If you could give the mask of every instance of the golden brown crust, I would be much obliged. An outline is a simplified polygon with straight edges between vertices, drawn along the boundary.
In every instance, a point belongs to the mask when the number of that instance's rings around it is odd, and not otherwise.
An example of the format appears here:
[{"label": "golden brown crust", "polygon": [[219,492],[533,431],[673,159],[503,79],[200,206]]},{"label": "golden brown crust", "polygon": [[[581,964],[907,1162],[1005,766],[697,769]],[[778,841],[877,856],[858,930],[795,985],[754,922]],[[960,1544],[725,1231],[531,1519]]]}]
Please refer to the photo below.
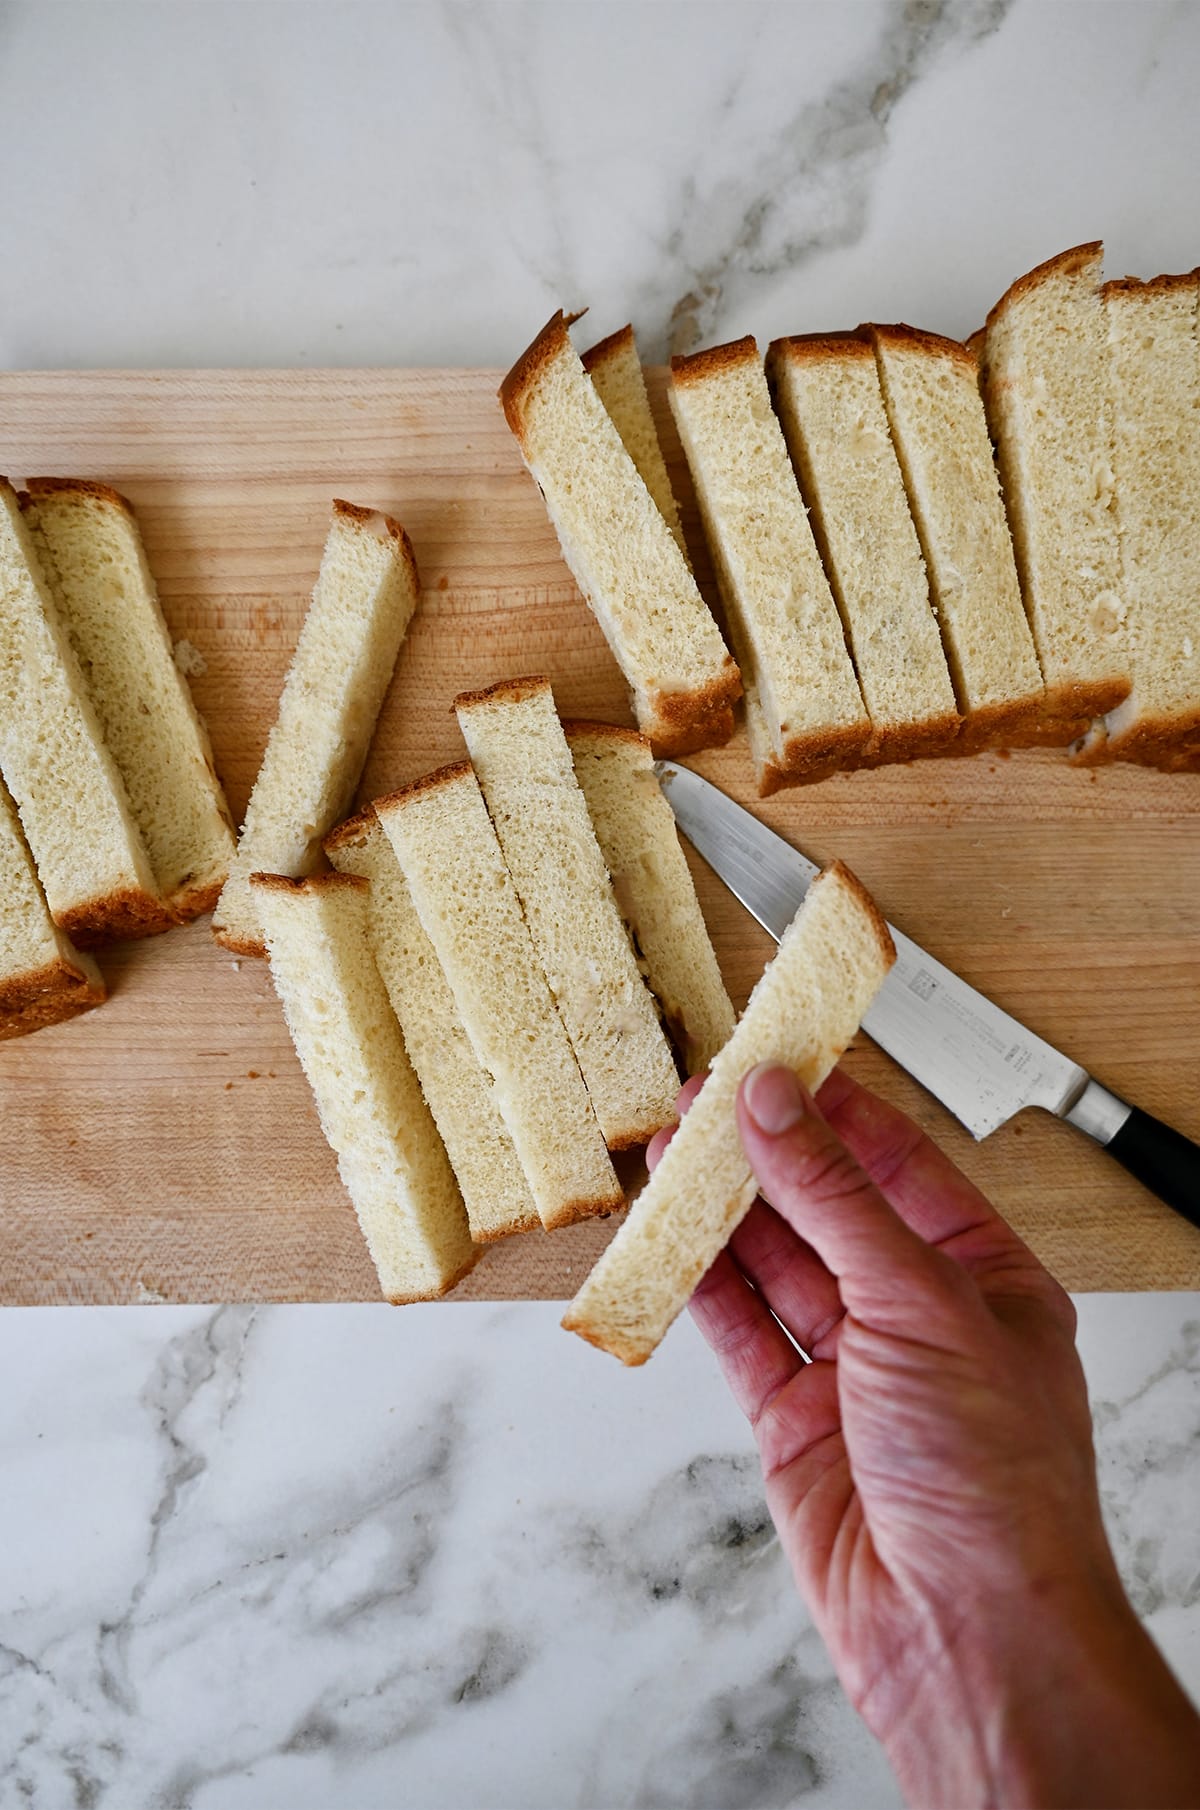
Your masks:
[{"label": "golden brown crust", "polygon": [[252,938],[226,929],[213,926],[212,933],[215,941],[235,956],[265,960],[267,956],[266,943],[260,938]]},{"label": "golden brown crust", "polygon": [[333,498],[332,511],[335,519],[340,518],[371,534],[377,539],[394,541],[399,548],[401,556],[408,567],[415,587],[419,588],[420,582],[415,554],[407,532],[399,522],[379,509],[353,504],[343,499]]},{"label": "golden brown crust", "polygon": [[905,323],[880,324],[867,322],[858,331],[869,335],[872,345],[895,350],[907,349],[929,356],[949,359],[969,370],[973,381],[978,382],[978,360],[971,348],[963,342],[915,328]]},{"label": "golden brown crust", "polygon": [[586,371],[590,374],[598,367],[633,350],[637,354],[633,324],[627,324],[599,341],[582,355],[582,362]]},{"label": "golden brown crust", "polygon": [[628,1367],[639,1367],[647,1361],[653,1348],[644,1341],[636,1342],[611,1332],[600,1335],[589,1324],[581,1321],[569,1309],[560,1322],[562,1329],[575,1333],[591,1345],[612,1355]]},{"label": "golden brown crust", "polygon": [[58,926],[81,949],[90,949],[116,940],[133,940],[163,933],[176,925],[177,920],[164,901],[135,886],[118,890],[102,898],[87,901],[54,918]]},{"label": "golden brown crust", "polygon": [[854,896],[870,922],[878,943],[880,956],[886,968],[890,969],[896,959],[896,950],[890,929],[873,897],[851,869],[839,860],[835,860],[822,870],[824,875],[836,875],[840,881]]},{"label": "golden brown crust", "polygon": [[1008,307],[1044,282],[1065,275],[1077,274],[1094,264],[1103,264],[1103,242],[1093,241],[1071,248],[1043,262],[1015,281],[989,312],[984,331],[990,329]]},{"label": "golden brown crust", "polygon": [[580,719],[561,719],[562,728],[569,742],[603,741],[628,745],[650,750],[650,740],[634,727]]},{"label": "golden brown crust", "polygon": [[[1065,746],[1085,731],[1093,718],[1101,717],[1124,701],[1130,690],[1129,677],[1115,676],[1066,682],[1047,689],[1043,697],[1019,719],[995,722],[988,737],[994,743],[1003,737],[1007,746]],[[966,726],[970,730],[974,722],[972,717]]]},{"label": "golden brown crust", "polygon": [[385,1297],[389,1304],[397,1306],[440,1300],[450,1293],[472,1271],[485,1253],[481,1248],[475,1248],[470,1256],[451,1276],[441,1287],[436,1289],[402,1294],[392,1294]]},{"label": "golden brown crust", "polygon": [[620,1131],[606,1138],[606,1144],[609,1152],[621,1152],[644,1147],[661,1131],[678,1124],[678,1115],[673,1110],[667,1118],[661,1119],[656,1116],[641,1126]]},{"label": "golden brown crust", "polygon": [[327,834],[322,843],[323,851],[329,856],[334,850],[347,846],[355,846],[365,840],[377,820],[373,802],[368,804],[346,819]]},{"label": "golden brown crust", "polygon": [[445,765],[408,783],[404,786],[373,801],[370,807],[378,816],[386,811],[405,805],[426,791],[436,790],[443,786],[453,784],[467,777],[474,779],[474,769],[469,759]]},{"label": "golden brown crust", "polygon": [[672,356],[670,368],[672,384],[681,386],[719,374],[728,369],[750,364],[757,366],[760,362],[756,341],[752,335],[686,355]]},{"label": "golden brown crust", "polygon": [[500,1242],[512,1235],[542,1230],[542,1223],[538,1215],[534,1213],[514,1220],[499,1228],[484,1228],[473,1230],[471,1235],[477,1244],[488,1245]]},{"label": "golden brown crust", "polygon": [[524,447],[523,409],[526,399],[536,385],[544,369],[566,350],[572,349],[568,331],[568,322],[561,309],[550,319],[502,380],[498,393],[508,426]]},{"label": "golden brown crust", "polygon": [[892,725],[873,728],[871,738],[859,756],[853,758],[846,764],[860,767],[870,767],[904,762],[914,759],[940,755],[956,743],[961,732],[963,720],[955,710],[906,725]]},{"label": "golden brown crust", "polygon": [[136,514],[130,501],[115,488],[93,480],[59,477],[35,477],[27,479],[19,500],[23,510],[43,497],[66,492],[84,495],[119,508],[136,521]]},{"label": "golden brown crust", "polygon": [[735,725],[734,713],[731,705],[727,705],[710,714],[680,723],[658,723],[647,731],[652,753],[657,758],[677,758],[706,749],[725,745],[733,736]]},{"label": "golden brown crust", "polygon": [[210,911],[214,910],[227,878],[225,874],[201,886],[185,885],[166,897],[166,903],[178,923],[188,923]]},{"label": "golden brown crust", "polygon": [[1105,301],[1117,296],[1148,300],[1178,290],[1195,289],[1197,285],[1197,272],[1162,274],[1154,278],[1145,280],[1129,277],[1109,280],[1102,285],[1100,292]]},{"label": "golden brown crust", "polygon": [[108,995],[102,979],[98,984],[64,958],[58,958],[35,971],[0,981],[0,1040],[26,1035],[51,1024],[63,1021],[102,1003]]},{"label": "golden brown crust", "polygon": [[625,1194],[619,1189],[611,1195],[570,1200],[558,1204],[551,1218],[542,1221],[545,1229],[551,1231],[592,1218],[606,1217],[626,1206]]},{"label": "golden brown crust", "polygon": [[362,876],[334,871],[302,877],[296,877],[267,872],[254,872],[249,877],[249,885],[253,890],[293,893],[318,893],[344,891],[367,892],[370,884]]},{"label": "golden brown crust", "polygon": [[483,689],[462,692],[455,697],[452,708],[456,712],[460,709],[469,709],[478,705],[501,701],[515,704],[552,691],[551,681],[546,675],[530,675],[502,681]]},{"label": "golden brown crust", "polygon": [[873,359],[873,347],[859,330],[806,334],[781,337],[771,342],[766,353],[766,365],[768,376],[784,362],[799,364],[843,361],[847,359]]}]

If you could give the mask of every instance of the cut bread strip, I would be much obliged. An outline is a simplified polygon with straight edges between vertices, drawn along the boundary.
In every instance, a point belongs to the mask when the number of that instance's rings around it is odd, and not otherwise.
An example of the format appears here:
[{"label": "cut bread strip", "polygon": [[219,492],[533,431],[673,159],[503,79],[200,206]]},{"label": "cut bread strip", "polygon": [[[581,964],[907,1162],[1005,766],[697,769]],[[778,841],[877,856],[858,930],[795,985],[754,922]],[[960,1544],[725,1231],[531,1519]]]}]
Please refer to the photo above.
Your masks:
[{"label": "cut bread strip", "polygon": [[1101,714],[1119,704],[1129,690],[1129,651],[1121,589],[1117,526],[1113,509],[1112,420],[1105,313],[1100,294],[1103,247],[1097,242],[1069,250],[1020,278],[990,313],[986,330],[984,393],[1010,521],[1025,608],[1033,633],[1045,685],[1045,717],[1069,720]]},{"label": "cut bread strip", "polygon": [[739,674],[681,552],[570,341],[566,319],[557,313],[504,379],[499,392],[506,419],[541,490],[565,558],[631,688],[638,724],[661,755],[676,755],[725,742],[733,732],[732,704],[742,694]]},{"label": "cut bread strip", "polygon": [[403,1038],[371,952],[367,919],[367,885],[357,877],[333,873],[302,880],[258,873],[249,880],[270,953],[271,974],[326,1137],[337,1156],[339,1172],[352,1201],[385,1297],[395,1303],[434,1299],[446,1294],[473,1266],[481,1252],[471,1243],[465,1209],[448,1159],[406,1054]]},{"label": "cut bread strip", "polygon": [[861,328],[874,346],[891,432],[927,568],[931,594],[964,723],[956,748],[964,752],[996,741],[1014,740],[1044,719],[1044,689],[1032,635],[1024,611],[973,356],[962,344],[902,325]]},{"label": "cut bread strip", "polygon": [[6,479],[0,479],[0,769],[15,801],[52,918],[80,946],[163,931],[176,921],[162,900],[118,770],[104,738],[77,659],[60,620],[16,494]]},{"label": "cut bread strip", "polygon": [[1180,770],[1194,769],[1200,728],[1200,354],[1197,320],[1200,286],[1196,274],[1162,277],[1144,283],[1129,279],[1104,285],[1103,298],[1109,329],[1114,417],[1115,495],[1122,553],[1121,595],[1127,610],[1133,686],[1130,696],[1106,716],[1104,754]]},{"label": "cut bread strip", "polygon": [[744,674],[752,683],[770,740],[769,760],[756,748],[760,792],[770,780],[768,765],[790,778],[815,778],[843,764],[866,747],[872,732],[838,614],[770,397],[762,362],[752,337],[672,361],[670,400],[695,487],[735,649]]},{"label": "cut bread strip", "polygon": [[675,1122],[679,1077],[651,995],[640,973],[555,708],[550,680],[531,676],[459,696],[454,703],[459,723],[544,973],[565,1026],[607,1146],[616,1150],[646,1143],[659,1130]]},{"label": "cut bread strip", "polygon": [[477,1058],[493,1083],[493,1095],[517,1151],[543,1225],[549,1229],[615,1210],[624,1202],[584,1082],[543,974],[473,768],[467,761],[436,771],[373,806],[395,851],[423,928],[436,951]]},{"label": "cut bread strip", "polygon": [[837,863],[814,880],[775,957],[760,980],[730,1041],[716,1057],[710,1074],[624,1224],[569,1307],[562,1325],[631,1365],[648,1359],[754,1200],[756,1186],[736,1128],[736,1093],[745,1074],[762,1061],[786,1063],[810,1091],[819,1087],[856,1032],[863,1015],[895,958],[891,937],[872,900],[849,870]]},{"label": "cut bread strip", "polygon": [[403,527],[382,513],[337,500],[313,598],[283,688],[278,714],[248,806],[233,867],[214,914],[213,931],[220,943],[242,955],[261,955],[266,951],[248,878],[256,869],[298,877],[311,873],[322,861],[321,841],[350,805],[403,637],[418,601],[419,583],[413,551]]},{"label": "cut bread strip", "polygon": [[337,828],[325,841],[325,851],[338,871],[357,874],[370,884],[368,918],[374,956],[404,1036],[405,1046],[459,1182],[473,1239],[483,1242],[539,1227],[540,1221],[514,1146],[493,1097],[493,1089],[474,1052],[433,946],[424,932],[393,849],[373,809],[369,807]]},{"label": "cut bread strip", "polygon": [[75,949],[52,921],[8,789],[0,783],[0,1040],[19,1036],[66,1019],[103,1002],[107,994],[101,973],[91,958]]},{"label": "cut bread strip", "polygon": [[850,647],[872,726],[871,742],[861,758],[866,765],[939,753],[958,735],[960,721],[919,544],[889,431],[872,346],[856,336],[845,334],[776,340],[767,351],[768,377]]},{"label": "cut bread strip", "polygon": [[722,979],[672,813],[655,776],[649,743],[634,730],[602,723],[567,721],[563,726],[600,849],[611,876],[616,900],[642,958],[646,974],[689,1075],[704,1071],[732,1033],[736,1017]]},{"label": "cut bread strip", "polygon": [[679,513],[652,412],[632,325],[627,325],[583,353],[582,363],[649,493],[664,518],[685,560],[690,564]]},{"label": "cut bread strip", "polygon": [[214,907],[236,847],[232,823],[215,771],[208,734],[177,665],[132,507],[119,493],[102,485],[71,479],[32,479],[22,503],[54,600],[84,674],[104,737],[118,767],[159,888],[171,913],[184,922]]}]

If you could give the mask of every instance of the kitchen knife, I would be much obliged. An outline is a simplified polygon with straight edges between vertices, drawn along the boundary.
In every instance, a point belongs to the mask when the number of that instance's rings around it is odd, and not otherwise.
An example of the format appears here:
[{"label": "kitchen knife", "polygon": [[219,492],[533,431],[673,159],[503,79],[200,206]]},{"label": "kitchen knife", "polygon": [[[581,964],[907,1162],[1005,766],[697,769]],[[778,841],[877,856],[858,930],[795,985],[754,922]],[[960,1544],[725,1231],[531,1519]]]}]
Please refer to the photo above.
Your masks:
[{"label": "kitchen knife", "polygon": [[[1082,1068],[1015,1020],[890,925],[898,957],[862,1023],[869,1035],[981,1140],[1024,1108],[1034,1105],[1065,1119],[1099,1143],[1151,1191],[1200,1228],[1200,1148],[1178,1132],[1105,1089]],[[789,843],[700,775],[665,760],[654,767],[680,829],[732,892],[778,942],[819,869]]]}]

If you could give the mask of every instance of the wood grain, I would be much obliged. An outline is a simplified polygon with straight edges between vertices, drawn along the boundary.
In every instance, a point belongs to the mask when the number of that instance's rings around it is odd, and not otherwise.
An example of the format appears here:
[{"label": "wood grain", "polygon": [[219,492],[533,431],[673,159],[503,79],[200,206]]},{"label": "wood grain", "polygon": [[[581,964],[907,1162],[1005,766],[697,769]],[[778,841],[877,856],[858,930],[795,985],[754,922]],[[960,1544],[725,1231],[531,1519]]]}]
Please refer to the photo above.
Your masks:
[{"label": "wood grain", "polygon": [[[244,809],[315,575],[334,494],[389,510],[410,530],[425,596],[398,665],[360,792],[364,799],[463,753],[450,702],[457,691],[521,673],[548,672],[563,713],[630,721],[623,682],[572,581],[495,402],[496,372],[376,371],[8,374],[0,378],[0,446],[8,475],[81,474],[116,484],[135,501],[173,635],[193,642],[208,663],[193,685],[235,813]],[[0,1047],[0,1299],[11,1302],[375,1300],[376,1282],[285,1031],[265,966],[219,951],[204,924],[102,954],[113,997],[99,1012]],[[754,804],[742,732],[731,745],[694,763],[818,859],[842,855],[908,932],[1118,1091],[1200,1139],[1200,776],[1164,776],[1123,767],[1080,773],[1053,751],[924,763],[850,775]],[[866,1039],[847,1058],[855,1074],[914,1114],[984,1188],[1070,1288],[1200,1288],[1200,1237],[1073,1130],[1032,1111],[979,1145]],[[460,1290],[461,1297],[567,1296],[613,1229],[597,1224],[495,1246]],[[769,941],[699,862],[697,880],[726,978],[740,1005],[769,955]],[[697,545],[696,518],[683,483],[688,538]],[[678,448],[664,414],[664,432],[678,476]]]}]

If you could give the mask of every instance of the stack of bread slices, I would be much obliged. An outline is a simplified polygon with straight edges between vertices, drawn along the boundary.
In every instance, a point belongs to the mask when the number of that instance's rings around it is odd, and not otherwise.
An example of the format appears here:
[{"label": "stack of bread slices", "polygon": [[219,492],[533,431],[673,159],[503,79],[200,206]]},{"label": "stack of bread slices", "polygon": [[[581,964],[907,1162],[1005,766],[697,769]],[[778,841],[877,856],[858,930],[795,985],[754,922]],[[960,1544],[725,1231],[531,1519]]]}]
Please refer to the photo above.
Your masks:
[{"label": "stack of bread slices", "polygon": [[628,679],[639,724],[657,753],[672,754],[727,742],[739,692],[759,795],[851,768],[1000,746],[1069,745],[1076,760],[1132,759],[1171,771],[1200,767],[1200,329],[1197,275],[1101,283],[1102,247],[1091,243],[1063,254],[1018,280],[967,344],[900,325],[776,339],[763,359],[751,337],[672,360],[667,394],[696,496],[732,657],[695,580],[630,327],[578,357],[564,315],[555,315],[501,384],[501,403],[558,533],[564,555]]}]

